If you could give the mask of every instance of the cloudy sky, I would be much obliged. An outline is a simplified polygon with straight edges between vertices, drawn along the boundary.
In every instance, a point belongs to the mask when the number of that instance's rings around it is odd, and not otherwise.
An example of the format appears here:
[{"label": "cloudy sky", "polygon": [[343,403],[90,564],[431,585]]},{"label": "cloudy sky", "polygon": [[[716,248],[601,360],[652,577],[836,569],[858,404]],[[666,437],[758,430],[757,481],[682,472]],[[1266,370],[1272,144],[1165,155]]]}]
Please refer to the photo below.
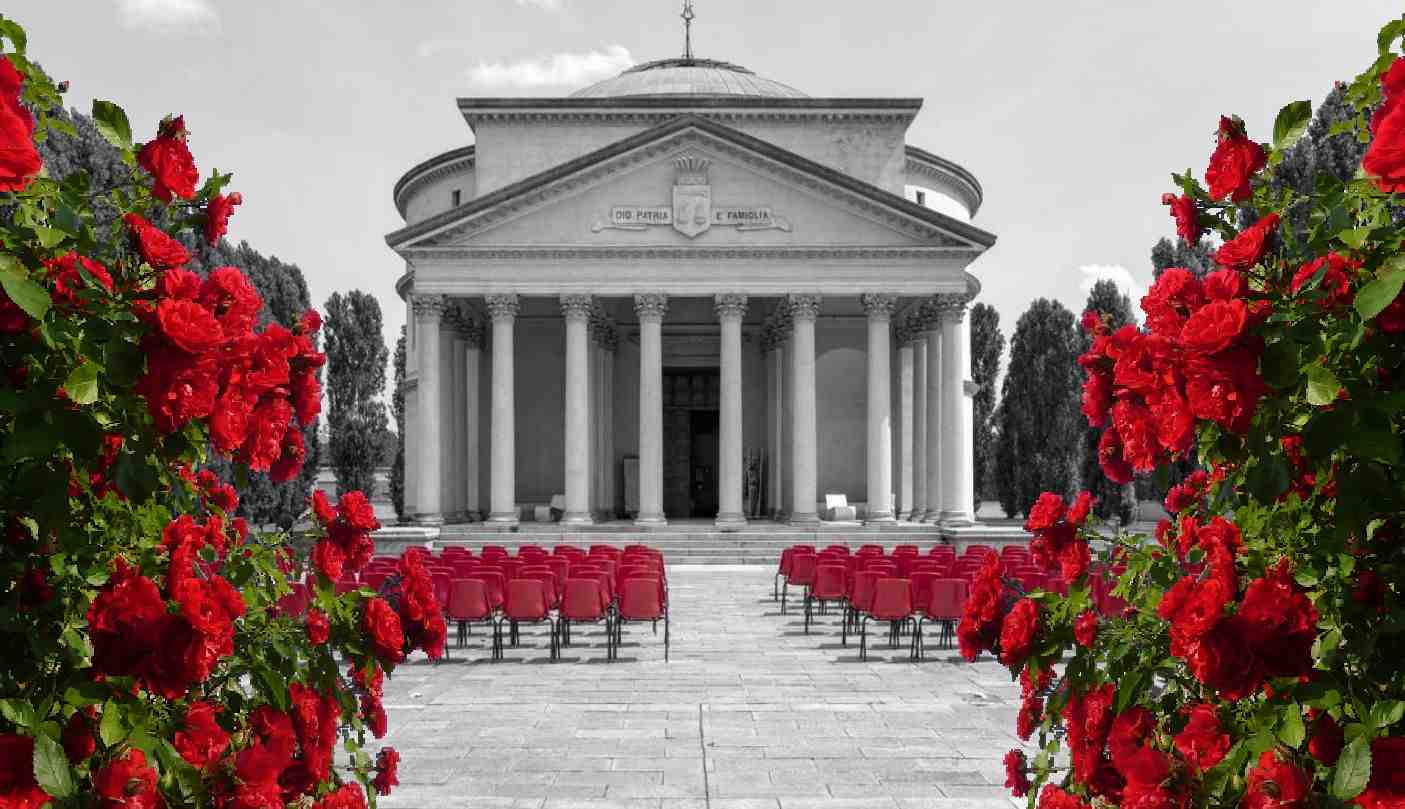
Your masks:
[{"label": "cloudy sky", "polygon": [[[987,201],[976,222],[999,235],[1000,243],[973,267],[1007,330],[1035,296],[1055,297],[1078,312],[1093,277],[1114,277],[1137,297],[1150,281],[1149,248],[1173,226],[1159,199],[1173,170],[1204,171],[1219,113],[1241,113],[1254,137],[1267,141],[1278,106],[1297,98],[1320,100],[1334,80],[1350,78],[1372,58],[1378,26],[1400,10],[1398,0],[1349,0],[1333,3],[1197,0],[1162,2],[879,0],[863,4],[833,0],[696,0],[696,54],[733,61],[817,96],[900,96],[926,99],[907,141],[966,165],[983,181]],[[382,238],[401,223],[389,197],[394,181],[413,164],[472,139],[453,102],[460,95],[561,95],[639,62],[681,52],[680,3],[669,0],[277,0],[7,0],[5,12],[30,30],[30,54],[58,78],[72,81],[71,103],[86,112],[95,96],[124,104],[139,138],[149,138],[163,113],[183,112],[201,168],[231,170],[246,201],[233,218],[231,236],[302,266],[318,304],[336,289],[364,288],[381,296],[391,337],[404,317],[391,285],[403,268]]]}]

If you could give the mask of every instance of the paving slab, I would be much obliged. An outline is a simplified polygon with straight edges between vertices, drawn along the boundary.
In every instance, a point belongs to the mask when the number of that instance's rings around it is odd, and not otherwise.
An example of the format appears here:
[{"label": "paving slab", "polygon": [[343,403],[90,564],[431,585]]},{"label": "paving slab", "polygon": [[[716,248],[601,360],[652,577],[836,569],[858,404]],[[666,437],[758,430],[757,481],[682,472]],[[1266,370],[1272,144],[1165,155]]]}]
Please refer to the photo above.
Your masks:
[{"label": "paving slab", "polygon": [[573,627],[573,644],[556,664],[548,661],[549,630],[545,625],[520,628],[520,644],[498,663],[488,661],[489,634],[476,628],[466,646],[450,648],[451,659],[435,664],[416,656],[387,680],[385,701],[392,731],[380,743],[401,751],[400,786],[377,803],[389,809],[472,806],[514,809],[900,809],[904,807],[1020,807],[1003,788],[1002,755],[1020,743],[1012,731],[1019,695],[1006,670],[988,658],[971,665],[929,640],[926,660],[912,662],[906,644],[890,649],[885,628],[870,627],[868,661],[859,661],[856,636],[841,645],[838,611],[814,616],[809,634],[804,631],[802,599],[791,593],[784,616],[771,597],[773,566],[683,566],[669,567],[669,662],[664,662],[664,624],[626,626],[618,662],[606,662],[604,635],[598,627]]}]

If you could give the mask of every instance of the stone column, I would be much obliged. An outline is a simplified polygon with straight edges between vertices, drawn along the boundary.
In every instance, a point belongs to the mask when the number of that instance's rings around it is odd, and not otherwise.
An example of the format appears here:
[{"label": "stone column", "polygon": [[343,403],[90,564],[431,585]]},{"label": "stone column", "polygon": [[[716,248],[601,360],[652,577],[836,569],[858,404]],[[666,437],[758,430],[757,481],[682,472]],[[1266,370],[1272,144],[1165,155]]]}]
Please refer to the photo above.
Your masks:
[{"label": "stone column", "polygon": [[766,337],[763,343],[768,369],[768,408],[765,429],[768,460],[767,485],[768,516],[773,519],[779,519],[783,511],[783,462],[782,441],[784,426],[782,400],[784,389],[783,383],[784,367],[784,341],[778,324],[772,323],[768,328]]},{"label": "stone column", "polygon": [[469,521],[480,520],[480,428],[480,381],[483,333],[479,325],[464,317],[459,324],[459,334],[465,348],[462,366],[465,404],[462,414],[463,438],[463,478],[460,486],[465,517]]},{"label": "stone column", "polygon": [[445,309],[443,297],[436,295],[415,295],[413,305],[417,331],[418,401],[418,450],[419,458],[418,481],[420,488],[416,501],[416,522],[428,525],[442,524],[443,518],[441,502],[442,453],[441,422],[441,352],[440,325]]},{"label": "stone column", "polygon": [[498,524],[516,526],[519,520],[515,497],[515,418],[514,328],[519,306],[516,294],[488,295],[486,301],[492,323],[492,352],[490,510],[489,521]]},{"label": "stone column", "polygon": [[663,483],[662,364],[661,329],[662,320],[667,310],[667,296],[662,294],[641,294],[635,296],[635,308],[639,321],[640,330],[639,429],[639,512],[635,523],[642,526],[663,526],[666,522],[663,510]]},{"label": "stone column", "polygon": [[603,337],[602,350],[602,395],[603,407],[601,413],[602,430],[601,459],[603,470],[603,490],[602,501],[605,520],[613,520],[616,512],[615,505],[617,489],[616,482],[617,471],[614,452],[614,362],[618,341],[618,337],[613,324],[607,324],[608,328]]},{"label": "stone column", "polygon": [[564,514],[561,522],[570,525],[588,525],[593,523],[590,511],[590,426],[589,343],[588,328],[592,301],[589,295],[563,295],[560,300],[566,330],[564,416],[565,456]]},{"label": "stone column", "polygon": [[942,349],[941,353],[942,393],[941,415],[942,493],[940,519],[942,523],[952,525],[970,525],[974,523],[974,490],[973,457],[967,447],[971,444],[963,433],[968,432],[971,419],[967,412],[971,405],[965,389],[969,366],[964,318],[969,295],[963,294],[938,295],[938,307]]},{"label": "stone column", "polygon": [[921,522],[926,515],[927,503],[927,413],[926,407],[927,389],[927,364],[928,342],[920,319],[910,319],[913,344],[913,399],[912,404],[913,424],[912,437],[909,443],[913,458],[913,500],[908,519],[913,522]]},{"label": "stone column", "polygon": [[444,325],[451,338],[449,364],[450,373],[445,376],[451,386],[448,395],[452,404],[449,410],[449,440],[451,463],[445,464],[449,495],[444,505],[450,519],[457,522],[466,520],[465,488],[464,484],[466,464],[465,444],[467,437],[467,425],[465,417],[467,380],[465,375],[467,346],[463,336],[464,319],[458,309],[453,309],[452,318],[445,316]]},{"label": "stone column", "polygon": [[923,523],[939,523],[942,501],[943,458],[941,450],[943,440],[941,414],[942,371],[941,366],[942,346],[938,320],[933,309],[924,325],[927,340],[926,387],[926,442],[925,446],[926,462],[926,510],[923,516]]},{"label": "stone column", "polygon": [[789,522],[794,526],[812,526],[818,524],[817,503],[817,432],[815,354],[815,325],[821,302],[820,295],[799,294],[789,296],[792,324],[793,362],[791,371],[792,391],[792,458],[791,467],[793,471],[792,504]]},{"label": "stone column", "polygon": [[748,524],[743,509],[743,468],[742,371],[741,328],[747,305],[746,295],[720,294],[715,297],[714,310],[721,324],[720,352],[719,473],[718,515],[714,524],[723,530],[739,530]]},{"label": "stone column", "polygon": [[914,476],[913,431],[914,427],[913,397],[914,393],[914,341],[910,331],[904,323],[897,331],[899,376],[899,475],[898,491],[899,507],[898,520],[908,521],[913,508]]},{"label": "stone column", "polygon": [[869,293],[861,297],[868,321],[867,362],[867,491],[868,512],[865,521],[870,524],[890,524],[895,522],[892,500],[892,457],[890,327],[892,313],[897,301],[896,295]]}]

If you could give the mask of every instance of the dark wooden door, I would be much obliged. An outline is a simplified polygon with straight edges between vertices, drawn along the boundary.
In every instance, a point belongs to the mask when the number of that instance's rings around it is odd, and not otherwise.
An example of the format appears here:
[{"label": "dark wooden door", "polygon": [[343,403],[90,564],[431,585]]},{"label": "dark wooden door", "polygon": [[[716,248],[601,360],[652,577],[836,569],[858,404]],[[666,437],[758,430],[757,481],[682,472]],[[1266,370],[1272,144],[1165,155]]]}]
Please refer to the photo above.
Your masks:
[{"label": "dark wooden door", "polygon": [[666,518],[679,518],[689,516],[691,512],[691,447],[692,441],[690,412],[687,408],[670,407],[664,409],[663,462],[663,504]]},{"label": "dark wooden door", "polygon": [[696,410],[691,412],[691,439],[692,495],[691,516],[697,518],[715,518],[718,512],[719,497],[718,482],[719,436],[719,412],[715,410]]}]

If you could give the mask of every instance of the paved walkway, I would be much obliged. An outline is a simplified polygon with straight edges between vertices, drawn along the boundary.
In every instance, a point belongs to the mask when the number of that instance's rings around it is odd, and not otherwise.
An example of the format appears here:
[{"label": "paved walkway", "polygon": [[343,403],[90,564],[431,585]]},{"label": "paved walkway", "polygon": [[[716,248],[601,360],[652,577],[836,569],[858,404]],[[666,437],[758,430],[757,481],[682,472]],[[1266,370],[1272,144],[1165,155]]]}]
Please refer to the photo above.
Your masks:
[{"label": "paved walkway", "polygon": [[561,663],[547,663],[547,627],[522,628],[522,644],[498,664],[488,663],[486,631],[476,630],[465,649],[449,649],[455,659],[434,666],[422,660],[401,667],[385,688],[391,731],[384,741],[402,753],[399,787],[381,806],[561,809],[881,809],[944,807],[1011,807],[1000,759],[1017,741],[1012,732],[1019,693],[1005,670],[989,660],[970,666],[931,640],[925,663],[909,663],[907,649],[889,650],[883,629],[870,633],[870,660],[859,662],[856,645],[841,647],[833,612],[804,636],[800,609],[783,616],[771,598],[771,568],[680,565],[669,569],[673,619],[670,663],[663,663],[662,625],[656,638],[647,625],[628,626],[620,661],[607,665],[601,630],[579,628]]}]

